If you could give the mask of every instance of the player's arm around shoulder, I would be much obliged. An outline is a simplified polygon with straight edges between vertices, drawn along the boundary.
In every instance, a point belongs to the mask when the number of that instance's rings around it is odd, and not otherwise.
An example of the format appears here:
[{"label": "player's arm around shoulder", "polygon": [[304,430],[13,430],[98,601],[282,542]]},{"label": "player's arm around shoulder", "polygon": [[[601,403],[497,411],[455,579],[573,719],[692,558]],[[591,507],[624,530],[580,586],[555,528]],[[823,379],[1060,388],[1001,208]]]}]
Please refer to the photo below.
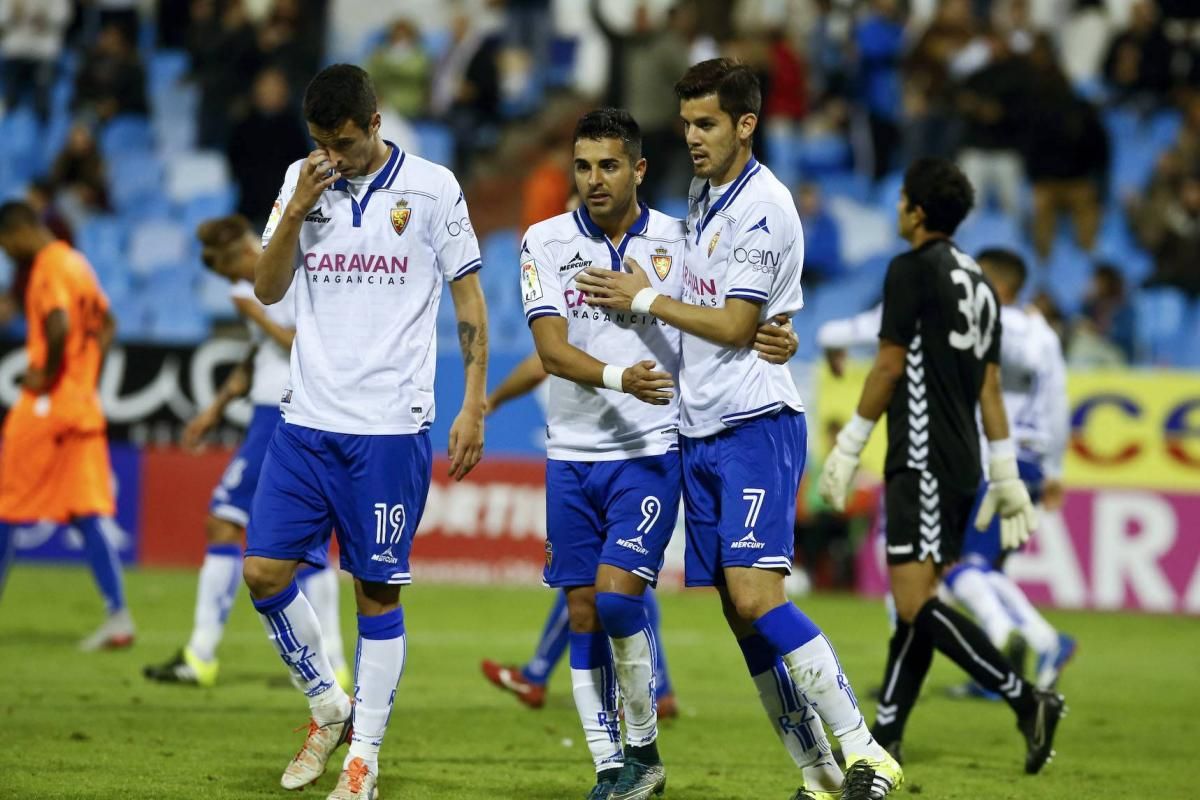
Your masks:
[{"label": "player's arm around shoulder", "polygon": [[264,247],[255,267],[255,294],[261,302],[268,305],[279,302],[286,294],[294,275],[300,233],[305,217],[326,189],[332,186],[340,177],[329,162],[327,154],[322,150],[314,150],[306,159],[290,166],[286,176],[283,189],[264,235]]}]

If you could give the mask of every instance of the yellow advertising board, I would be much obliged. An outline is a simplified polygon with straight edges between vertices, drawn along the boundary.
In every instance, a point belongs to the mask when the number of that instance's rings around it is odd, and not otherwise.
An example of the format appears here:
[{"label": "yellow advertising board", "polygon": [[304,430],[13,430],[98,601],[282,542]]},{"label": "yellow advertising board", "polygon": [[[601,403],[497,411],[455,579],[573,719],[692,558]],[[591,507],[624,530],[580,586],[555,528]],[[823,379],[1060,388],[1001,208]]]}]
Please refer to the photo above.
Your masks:
[{"label": "yellow advertising board", "polygon": [[[1200,493],[1200,372],[1122,370],[1118,371],[1070,371],[1067,390],[1070,396],[1072,437],[1065,465],[1065,480],[1074,487],[1124,487]],[[810,433],[823,454],[830,444],[824,433],[831,422],[843,422],[853,411],[870,365],[861,362],[848,364],[845,377],[836,380],[823,365],[820,369],[818,414],[819,430]],[[864,457],[864,468],[881,473],[886,439],[881,430],[872,438]]]}]

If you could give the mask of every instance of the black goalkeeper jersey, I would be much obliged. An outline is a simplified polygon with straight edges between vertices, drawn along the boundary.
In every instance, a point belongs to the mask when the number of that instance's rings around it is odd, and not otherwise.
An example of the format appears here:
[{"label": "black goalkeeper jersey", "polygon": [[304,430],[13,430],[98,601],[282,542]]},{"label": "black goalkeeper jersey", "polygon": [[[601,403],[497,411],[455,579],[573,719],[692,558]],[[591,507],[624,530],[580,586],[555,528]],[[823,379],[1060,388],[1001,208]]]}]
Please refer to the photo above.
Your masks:
[{"label": "black goalkeeper jersey", "polygon": [[931,473],[950,486],[968,493],[976,490],[982,477],[976,409],[987,363],[999,363],[1001,329],[998,298],[977,264],[947,239],[936,239],[899,256],[890,263],[885,280],[880,338],[907,348],[906,367],[887,409],[888,447],[885,471],[888,477],[906,469]]}]

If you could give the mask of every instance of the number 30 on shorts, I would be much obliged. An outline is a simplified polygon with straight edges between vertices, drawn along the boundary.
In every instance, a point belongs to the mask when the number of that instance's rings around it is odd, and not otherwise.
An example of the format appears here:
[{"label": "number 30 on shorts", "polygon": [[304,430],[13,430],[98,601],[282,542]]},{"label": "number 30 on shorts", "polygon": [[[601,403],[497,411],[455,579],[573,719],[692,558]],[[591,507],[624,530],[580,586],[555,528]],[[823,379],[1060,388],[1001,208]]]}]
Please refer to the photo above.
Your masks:
[{"label": "number 30 on shorts", "polygon": [[397,543],[402,539],[405,525],[405,510],[403,504],[388,505],[387,503],[375,503],[374,508],[376,539],[376,544],[392,544]]}]

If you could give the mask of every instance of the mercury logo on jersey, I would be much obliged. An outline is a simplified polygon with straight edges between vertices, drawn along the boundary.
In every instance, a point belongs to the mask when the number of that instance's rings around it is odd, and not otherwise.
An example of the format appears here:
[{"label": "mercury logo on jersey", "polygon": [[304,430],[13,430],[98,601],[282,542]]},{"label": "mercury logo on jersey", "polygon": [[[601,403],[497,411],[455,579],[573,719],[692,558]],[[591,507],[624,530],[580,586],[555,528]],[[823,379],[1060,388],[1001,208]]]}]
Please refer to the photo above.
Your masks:
[{"label": "mercury logo on jersey", "polygon": [[590,260],[585,260],[577,250],[573,258],[566,264],[562,265],[558,268],[559,273],[574,271],[578,271],[592,266],[593,262]]},{"label": "mercury logo on jersey", "polygon": [[328,253],[306,252],[303,258],[305,269],[312,277],[312,283],[340,284],[401,285],[405,284],[409,258],[368,253]]},{"label": "mercury logo on jersey", "polygon": [[648,554],[648,550],[642,545],[642,535],[628,539],[618,539],[616,544],[643,555]]},{"label": "mercury logo on jersey", "polygon": [[751,531],[741,539],[730,544],[731,549],[761,549],[765,547],[765,543],[758,541],[755,536],[753,531]]},{"label": "mercury logo on jersey", "polygon": [[318,206],[305,216],[305,222],[320,224],[324,224],[330,222],[332,218],[324,215],[323,210],[320,206]]}]

